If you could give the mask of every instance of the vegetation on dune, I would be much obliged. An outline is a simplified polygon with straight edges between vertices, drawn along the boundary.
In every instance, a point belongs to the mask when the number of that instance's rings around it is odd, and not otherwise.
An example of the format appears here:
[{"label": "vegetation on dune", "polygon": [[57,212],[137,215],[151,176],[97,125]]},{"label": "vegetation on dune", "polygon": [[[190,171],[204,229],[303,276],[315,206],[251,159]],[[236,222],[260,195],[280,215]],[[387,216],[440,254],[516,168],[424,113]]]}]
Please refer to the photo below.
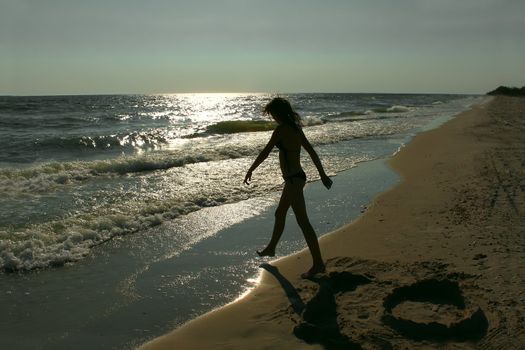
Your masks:
[{"label": "vegetation on dune", "polygon": [[525,86],[520,88],[516,87],[499,86],[498,88],[487,93],[487,95],[492,95],[517,96],[525,96]]}]

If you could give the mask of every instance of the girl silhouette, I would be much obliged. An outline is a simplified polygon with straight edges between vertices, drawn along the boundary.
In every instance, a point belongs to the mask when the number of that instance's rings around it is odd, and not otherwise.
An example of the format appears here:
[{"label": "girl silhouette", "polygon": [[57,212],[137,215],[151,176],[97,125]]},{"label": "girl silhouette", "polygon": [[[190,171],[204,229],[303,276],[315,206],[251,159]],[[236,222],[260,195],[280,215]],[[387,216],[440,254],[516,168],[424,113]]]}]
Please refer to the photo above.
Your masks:
[{"label": "girl silhouette", "polygon": [[324,186],[329,190],[333,181],[326,175],[318,155],[302,131],[299,114],[295,112],[288,101],[283,98],[278,97],[271,100],[264,108],[264,115],[270,115],[278,124],[267,144],[255,160],[245,176],[244,183],[249,186],[253,172],[267,157],[275,145],[279,150],[279,156],[280,166],[285,183],[278,206],[275,213],[275,222],[271,239],[266,248],[256,254],[260,256],[274,256],[276,247],[284,229],[287,210],[292,207],[298,224],[302,231],[312,256],[313,265],[307,272],[302,274],[302,278],[308,278],[325,271],[325,267],[315,232],[309,221],[306,209],[303,191],[306,181],[306,175],[300,164],[300,152],[302,146],[308,152],[318,171]]}]

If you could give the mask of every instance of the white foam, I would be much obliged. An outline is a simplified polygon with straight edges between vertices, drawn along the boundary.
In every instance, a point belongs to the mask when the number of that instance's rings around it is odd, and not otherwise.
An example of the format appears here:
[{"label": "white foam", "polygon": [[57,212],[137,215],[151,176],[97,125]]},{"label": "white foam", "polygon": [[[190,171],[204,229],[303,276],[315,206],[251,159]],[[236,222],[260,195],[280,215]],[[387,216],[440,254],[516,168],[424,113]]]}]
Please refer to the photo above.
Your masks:
[{"label": "white foam", "polygon": [[388,108],[387,107],[387,112],[407,112],[411,110],[409,107],[401,105],[394,105]]},{"label": "white foam", "polygon": [[316,116],[306,116],[301,118],[301,122],[303,126],[310,126],[321,125],[325,123],[320,117]]}]

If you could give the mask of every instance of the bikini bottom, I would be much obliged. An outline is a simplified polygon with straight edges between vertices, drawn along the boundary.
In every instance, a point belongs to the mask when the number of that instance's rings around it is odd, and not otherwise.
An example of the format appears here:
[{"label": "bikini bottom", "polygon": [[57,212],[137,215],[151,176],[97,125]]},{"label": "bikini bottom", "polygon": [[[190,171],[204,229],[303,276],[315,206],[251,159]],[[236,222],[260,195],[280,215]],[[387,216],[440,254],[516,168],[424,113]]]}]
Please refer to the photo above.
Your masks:
[{"label": "bikini bottom", "polygon": [[306,176],[305,172],[301,170],[301,171],[291,175],[286,176],[282,176],[285,181],[289,181],[288,180],[292,183],[294,178],[296,179],[300,179],[306,182],[307,179]]}]

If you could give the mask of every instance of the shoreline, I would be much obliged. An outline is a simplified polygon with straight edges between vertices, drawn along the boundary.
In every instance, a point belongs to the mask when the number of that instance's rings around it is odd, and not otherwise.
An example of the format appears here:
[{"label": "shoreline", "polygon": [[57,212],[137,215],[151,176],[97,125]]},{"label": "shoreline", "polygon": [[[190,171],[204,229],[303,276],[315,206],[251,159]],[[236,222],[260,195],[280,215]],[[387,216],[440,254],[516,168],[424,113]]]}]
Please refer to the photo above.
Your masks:
[{"label": "shoreline", "polygon": [[[525,266],[522,241],[520,219],[525,207],[517,195],[524,190],[519,176],[504,177],[523,171],[524,123],[518,118],[525,108],[525,102],[519,99],[498,97],[458,115],[436,129],[419,134],[389,161],[390,165],[402,178],[401,182],[375,198],[365,213],[352,223],[320,238],[321,249],[327,264],[327,283],[332,286],[338,275],[369,276],[366,287],[354,286],[355,293],[343,293],[323,301],[323,284],[318,281],[301,280],[299,276],[310,265],[310,258],[306,250],[271,262],[272,266],[261,273],[259,285],[243,298],[191,321],[179,328],[140,347],[144,350],[153,349],[240,348],[319,348],[335,338],[323,336],[324,331],[336,332],[350,345],[424,347],[433,348],[435,339],[414,339],[408,335],[402,336],[385,324],[383,301],[397,288],[413,285],[422,280],[445,280],[459,287],[468,305],[462,314],[469,316],[470,309],[478,307],[486,321],[481,320],[471,340],[439,339],[438,344],[456,348],[507,347],[521,344],[524,340],[524,321],[517,310],[523,309],[523,302],[518,301],[525,283],[517,271]],[[334,317],[328,324],[308,311],[320,306],[327,309],[331,299],[338,306]],[[405,312],[405,318],[422,318],[429,313],[420,306]],[[461,322],[446,310],[433,315],[446,318],[442,322],[450,326]],[[362,305],[355,305],[355,298],[362,299]],[[310,332],[301,332],[305,325],[310,328]],[[507,191],[508,186],[514,186],[514,192]],[[343,284],[349,287],[352,283],[348,280]],[[511,183],[502,187],[502,180]],[[319,337],[307,338],[315,333]],[[505,336],[514,332],[514,337]]]},{"label": "shoreline", "polygon": [[[276,192],[265,197],[207,208],[124,239],[115,240],[98,248],[85,260],[65,267],[59,271],[50,269],[23,275],[3,275],[0,284],[6,292],[2,304],[8,317],[3,324],[5,330],[3,344],[8,347],[39,347],[43,349],[89,349],[96,347],[130,349],[161,335],[203,314],[232,301],[255,285],[262,259],[254,256],[253,252],[268,241],[268,231],[273,225],[273,206],[280,193]],[[386,164],[385,159],[360,163],[356,168],[338,173],[336,191],[327,191],[319,181],[309,183],[305,188],[311,220],[319,233],[329,232],[355,219],[376,194],[393,186],[400,179]],[[304,247],[304,239],[293,217],[290,217],[278,254],[282,256],[293,253]],[[68,305],[75,305],[76,313],[70,314],[70,307],[64,307],[64,298]],[[46,333],[36,334],[29,330],[46,328]],[[49,299],[45,304],[37,304],[45,297]],[[188,249],[178,250],[185,244],[189,245]],[[194,231],[199,235],[188,235]],[[113,330],[109,335],[107,329]]]}]

